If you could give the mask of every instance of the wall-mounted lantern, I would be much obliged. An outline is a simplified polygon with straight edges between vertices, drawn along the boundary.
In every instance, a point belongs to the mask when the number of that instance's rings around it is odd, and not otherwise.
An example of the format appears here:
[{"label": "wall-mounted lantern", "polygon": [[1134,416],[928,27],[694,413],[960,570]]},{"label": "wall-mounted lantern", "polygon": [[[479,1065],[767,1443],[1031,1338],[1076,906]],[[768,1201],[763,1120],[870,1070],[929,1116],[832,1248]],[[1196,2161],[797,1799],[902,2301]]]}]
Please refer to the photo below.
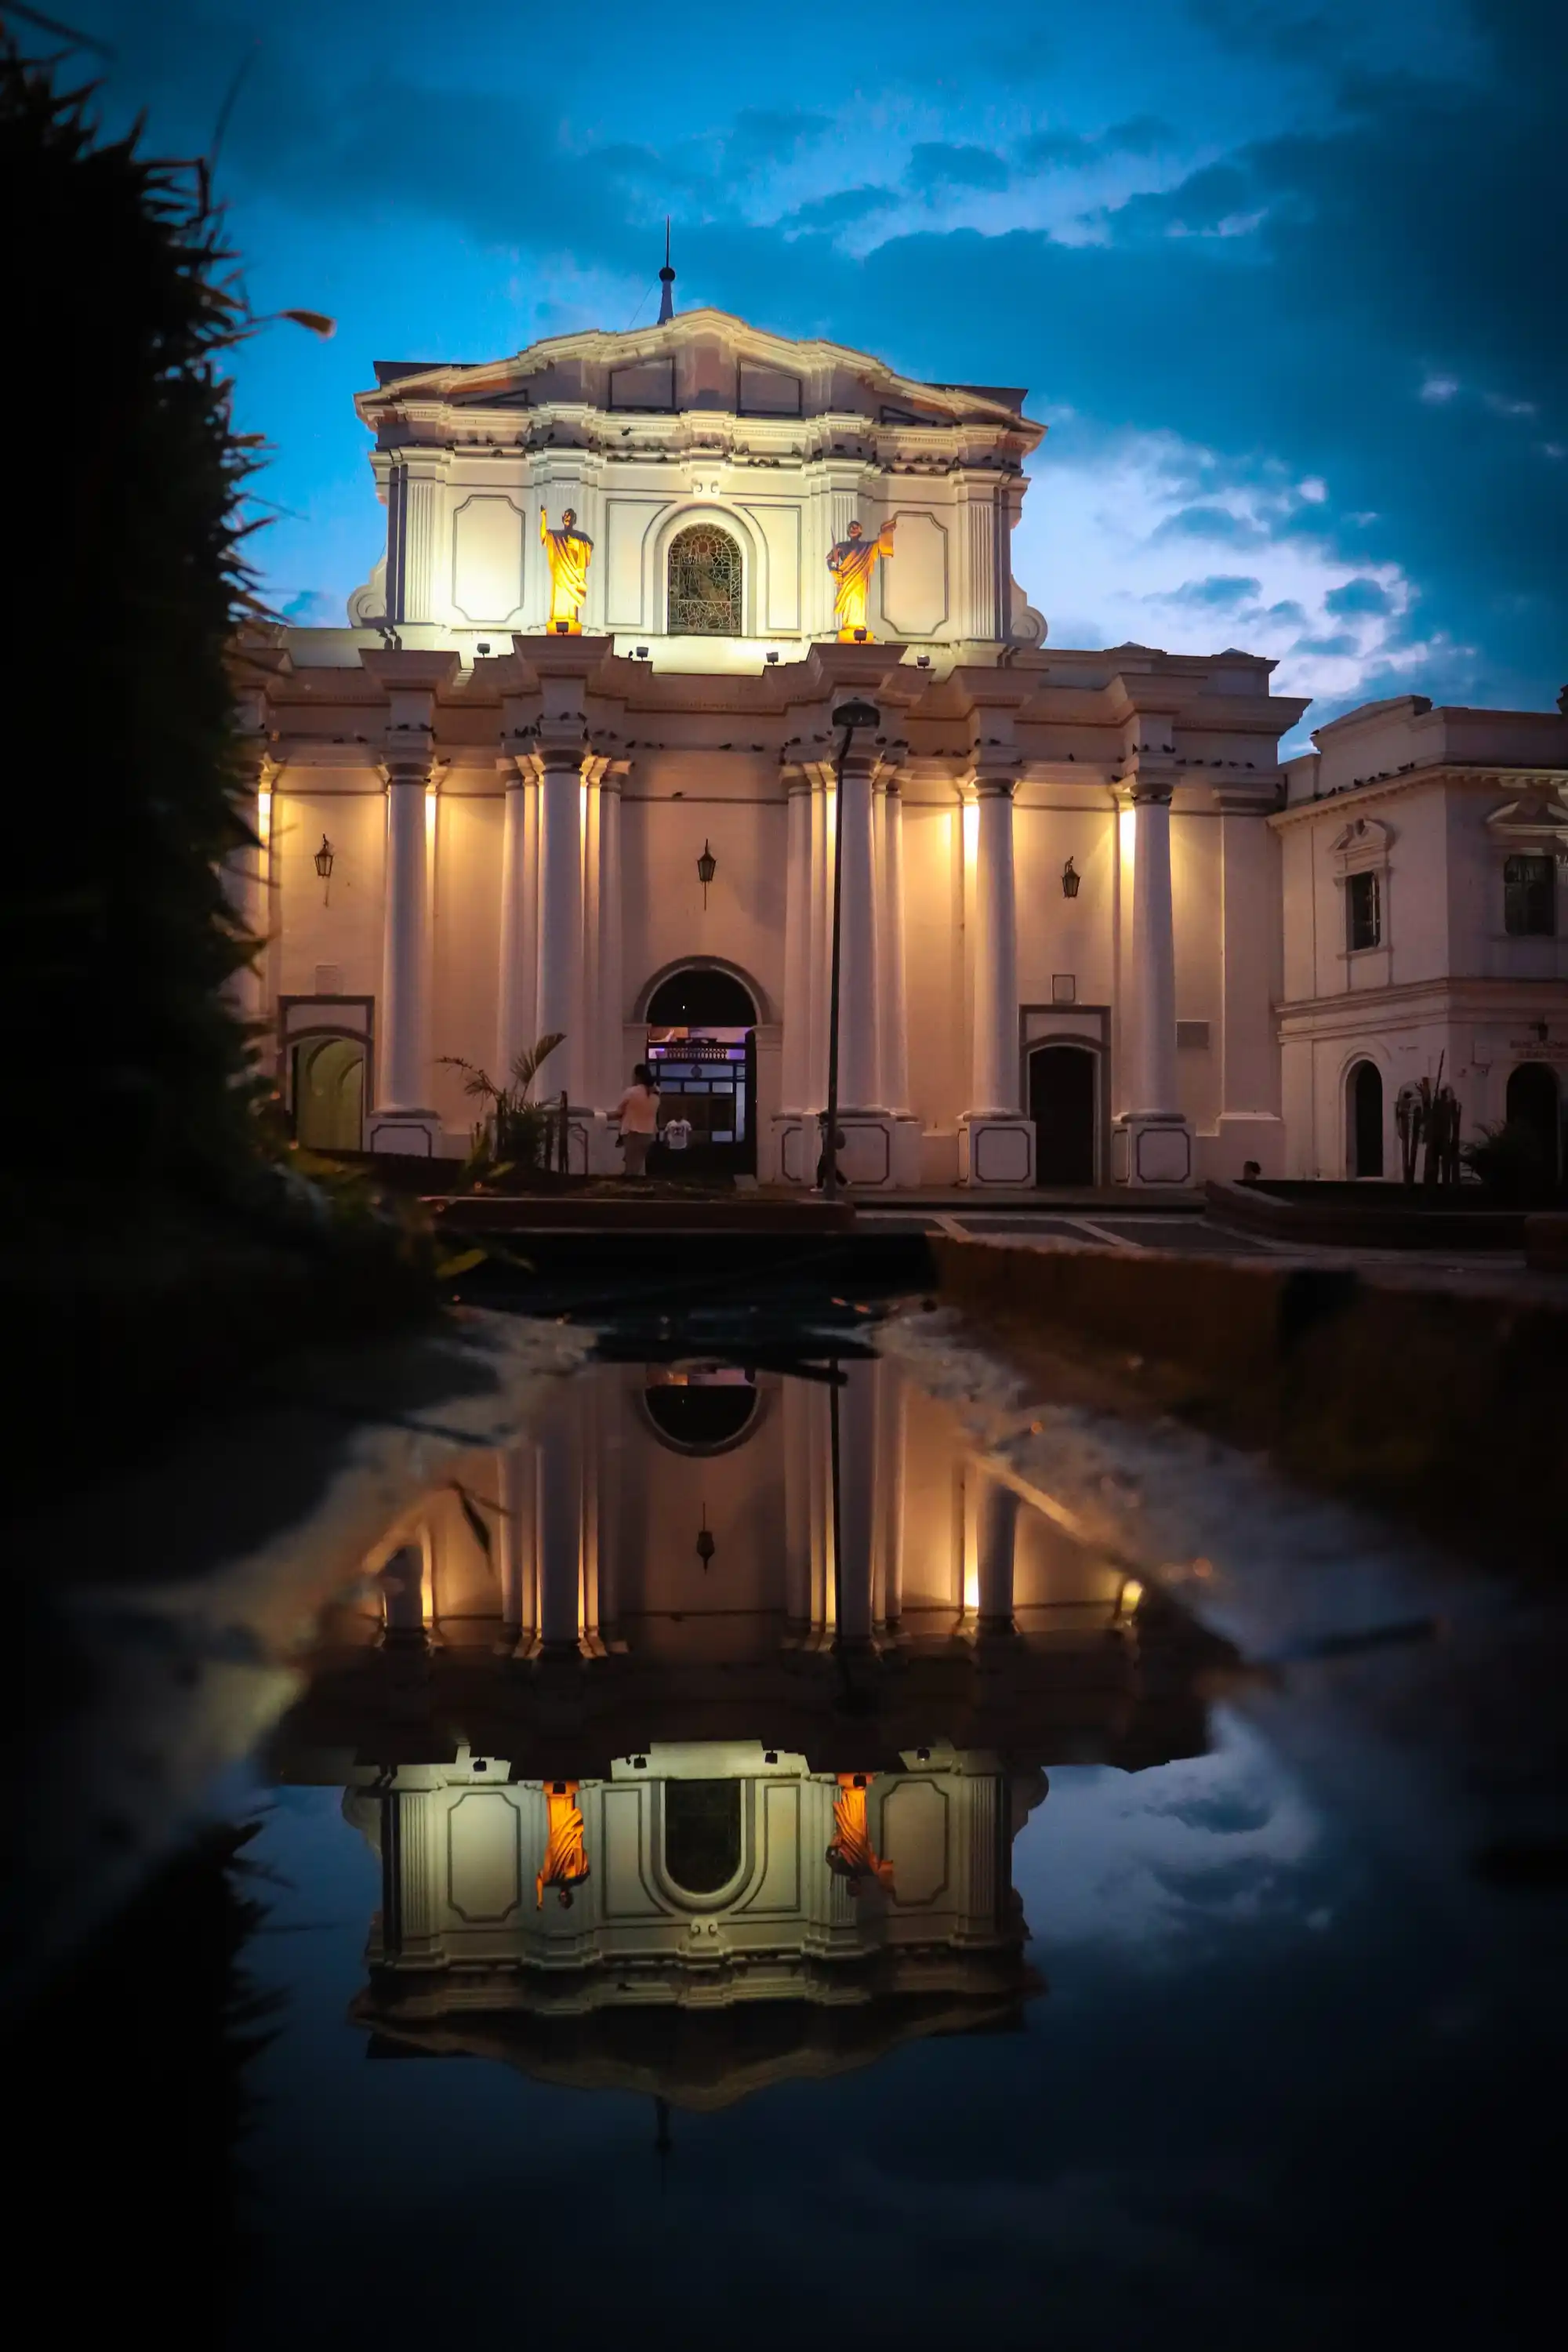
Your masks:
[{"label": "wall-mounted lantern", "polygon": [[323,833],[321,847],[315,855],[313,862],[319,877],[322,879],[324,887],[324,898],[330,896],[330,881],[334,863],[334,851],[328,836]]},{"label": "wall-mounted lantern", "polygon": [[1081,878],[1076,869],[1073,859],[1069,855],[1064,865],[1061,877],[1061,887],[1064,898],[1074,900],[1079,895]]},{"label": "wall-mounted lantern", "polygon": [[706,1522],[706,1507],[704,1500],[701,1510],[701,1524],[696,1540],[695,1549],[705,1574],[716,1552],[716,1541]]},{"label": "wall-mounted lantern", "polygon": [[708,890],[716,875],[716,860],[705,837],[704,850],[697,860],[697,868],[703,893],[703,904],[706,911],[708,900]]}]

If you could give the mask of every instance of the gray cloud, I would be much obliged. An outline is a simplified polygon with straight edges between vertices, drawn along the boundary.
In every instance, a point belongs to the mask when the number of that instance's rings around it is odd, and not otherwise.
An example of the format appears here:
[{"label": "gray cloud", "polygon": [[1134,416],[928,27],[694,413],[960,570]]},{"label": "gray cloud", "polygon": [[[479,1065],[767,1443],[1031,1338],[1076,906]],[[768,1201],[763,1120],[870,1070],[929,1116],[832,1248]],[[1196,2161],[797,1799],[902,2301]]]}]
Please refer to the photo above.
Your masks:
[{"label": "gray cloud", "polygon": [[1375,580],[1361,574],[1331,592],[1324,598],[1325,609],[1337,618],[1355,614],[1387,614],[1393,610],[1393,601],[1386,590]]},{"label": "gray cloud", "polygon": [[970,144],[921,142],[913,146],[905,174],[907,184],[919,194],[932,194],[946,189],[999,190],[1007,187],[1012,174],[1005,158],[986,147]]},{"label": "gray cloud", "polygon": [[1214,574],[1184,583],[1170,594],[1168,601],[1188,606],[1218,610],[1234,609],[1249,600],[1255,600],[1261,593],[1261,581],[1255,576]]}]

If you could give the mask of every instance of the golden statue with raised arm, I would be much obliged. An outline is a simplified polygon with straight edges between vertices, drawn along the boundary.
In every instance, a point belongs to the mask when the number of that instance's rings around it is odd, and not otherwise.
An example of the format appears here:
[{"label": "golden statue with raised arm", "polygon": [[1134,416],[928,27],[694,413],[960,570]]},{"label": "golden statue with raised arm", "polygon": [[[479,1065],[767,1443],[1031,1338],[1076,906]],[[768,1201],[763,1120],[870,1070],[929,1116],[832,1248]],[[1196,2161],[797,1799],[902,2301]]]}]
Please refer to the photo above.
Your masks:
[{"label": "golden statue with raised arm", "polygon": [[566,507],[559,530],[549,528],[545,505],[542,502],[540,512],[540,536],[550,573],[549,630],[552,634],[581,634],[580,611],[585,596],[588,569],[593,549],[592,539],[574,529],[575,509]]},{"label": "golden statue with raised arm", "polygon": [[849,642],[872,640],[872,633],[867,625],[867,606],[871,576],[879,558],[890,557],[894,551],[895,520],[889,520],[873,540],[865,539],[859,520],[850,521],[847,539],[834,545],[827,555],[827,567],[835,581],[835,619],[838,639]]}]

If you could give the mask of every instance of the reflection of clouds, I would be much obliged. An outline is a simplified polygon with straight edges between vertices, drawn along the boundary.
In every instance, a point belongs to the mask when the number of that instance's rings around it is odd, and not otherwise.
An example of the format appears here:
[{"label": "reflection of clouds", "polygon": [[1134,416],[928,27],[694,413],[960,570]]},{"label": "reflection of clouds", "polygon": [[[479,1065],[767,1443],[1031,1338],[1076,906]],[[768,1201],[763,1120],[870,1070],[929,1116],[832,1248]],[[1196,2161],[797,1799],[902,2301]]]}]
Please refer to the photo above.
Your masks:
[{"label": "reflection of clouds", "polygon": [[1216,1920],[1300,1916],[1321,1899],[1321,1881],[1316,1868],[1321,1824],[1284,1768],[1254,1731],[1222,1712],[1215,1719],[1216,1751],[1133,1774],[1096,1767],[1052,1769],[1050,1800],[1028,1822],[1015,1845],[1015,1880],[1048,1974],[1051,1950],[1071,1943],[1113,1940],[1134,1965],[1176,1958],[1194,1933],[1207,1933]]}]

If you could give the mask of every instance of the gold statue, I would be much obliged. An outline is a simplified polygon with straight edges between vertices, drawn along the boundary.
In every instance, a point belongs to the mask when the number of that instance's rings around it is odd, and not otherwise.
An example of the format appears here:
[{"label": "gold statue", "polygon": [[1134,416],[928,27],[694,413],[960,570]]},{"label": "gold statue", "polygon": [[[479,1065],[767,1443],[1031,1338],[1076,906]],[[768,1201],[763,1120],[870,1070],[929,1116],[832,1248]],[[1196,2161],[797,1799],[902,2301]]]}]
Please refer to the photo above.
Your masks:
[{"label": "gold statue", "polygon": [[571,1780],[552,1782],[546,1787],[547,1838],[545,1853],[536,1878],[536,1908],[542,1907],[544,1888],[555,1886],[561,1906],[571,1907],[574,1889],[591,1875],[586,1854],[584,1821],[575,1801],[580,1784]]},{"label": "gold statue", "polygon": [[548,625],[552,634],[581,634],[580,610],[585,596],[588,568],[593,548],[593,540],[574,529],[575,510],[569,507],[564,509],[561,530],[550,529],[542,501],[540,511],[540,538],[550,571],[550,604]]},{"label": "gold statue", "polygon": [[850,1892],[858,1894],[861,1878],[870,1877],[890,1894],[894,1889],[893,1864],[878,1855],[871,1843],[867,1809],[867,1792],[873,1776],[841,1772],[836,1776],[837,1786],[834,1802],[834,1837],[826,1850],[826,1861],[834,1874],[848,1880]]},{"label": "gold statue", "polygon": [[827,567],[835,581],[835,622],[840,641],[871,641],[872,634],[867,625],[867,604],[872,573],[879,558],[890,557],[894,551],[895,520],[889,520],[874,540],[865,540],[858,520],[849,522],[847,539],[834,545],[827,555]]}]

